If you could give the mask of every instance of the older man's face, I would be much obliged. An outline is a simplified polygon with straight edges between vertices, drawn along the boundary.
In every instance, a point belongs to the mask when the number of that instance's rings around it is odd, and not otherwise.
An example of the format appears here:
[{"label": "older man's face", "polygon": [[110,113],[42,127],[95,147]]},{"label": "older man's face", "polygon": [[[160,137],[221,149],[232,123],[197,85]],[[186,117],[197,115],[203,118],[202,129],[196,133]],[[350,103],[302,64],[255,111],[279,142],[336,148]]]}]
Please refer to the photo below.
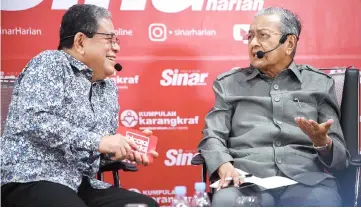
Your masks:
[{"label": "older man's face", "polygon": [[262,15],[255,18],[250,28],[248,36],[249,44],[248,42],[249,55],[250,61],[253,66],[260,69],[266,69],[275,65],[282,60],[285,56],[285,47],[281,46],[275,50],[271,52],[266,54],[262,59],[258,59],[256,55],[257,51],[263,51],[265,52],[273,49],[277,46],[282,35],[280,31],[280,17],[276,15]]}]

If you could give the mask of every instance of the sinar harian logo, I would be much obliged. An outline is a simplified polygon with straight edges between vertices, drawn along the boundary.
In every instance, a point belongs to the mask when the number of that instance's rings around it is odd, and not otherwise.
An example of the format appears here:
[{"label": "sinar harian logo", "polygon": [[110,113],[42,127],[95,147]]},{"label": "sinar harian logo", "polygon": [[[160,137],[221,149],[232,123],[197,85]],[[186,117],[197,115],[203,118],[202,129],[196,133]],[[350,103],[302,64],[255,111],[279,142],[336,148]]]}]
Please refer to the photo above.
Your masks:
[{"label": "sinar harian logo", "polygon": [[166,69],[162,72],[161,76],[162,78],[160,81],[160,85],[163,86],[204,86],[208,83],[205,81],[209,74],[208,73],[194,72],[182,72],[178,69]]},{"label": "sinar harian logo", "polygon": [[186,152],[182,149],[176,150],[178,149],[169,149],[166,153],[166,158],[164,162],[165,165],[168,166],[191,166],[191,161],[194,156],[198,154],[197,152]]},{"label": "sinar harian logo", "polygon": [[[264,4],[264,0],[151,0],[153,7],[157,10],[161,12],[168,13],[177,13],[189,9],[192,11],[215,11],[219,12],[228,11],[254,11],[262,9]],[[30,9],[38,5],[44,1],[42,0],[1,0],[1,10],[8,11],[18,11]],[[122,0],[120,6],[119,10],[124,11],[142,11],[146,9],[147,0]],[[66,10],[73,5],[80,2],[77,0],[53,0],[51,8],[53,10]],[[110,4],[110,0],[84,0],[84,4],[92,4],[103,7],[109,9]],[[114,2],[118,2],[119,1],[111,0]]]},{"label": "sinar harian logo", "polygon": [[126,110],[122,112],[120,116],[120,120],[123,126],[130,128],[136,126],[138,122],[138,116],[136,112],[132,110]]}]

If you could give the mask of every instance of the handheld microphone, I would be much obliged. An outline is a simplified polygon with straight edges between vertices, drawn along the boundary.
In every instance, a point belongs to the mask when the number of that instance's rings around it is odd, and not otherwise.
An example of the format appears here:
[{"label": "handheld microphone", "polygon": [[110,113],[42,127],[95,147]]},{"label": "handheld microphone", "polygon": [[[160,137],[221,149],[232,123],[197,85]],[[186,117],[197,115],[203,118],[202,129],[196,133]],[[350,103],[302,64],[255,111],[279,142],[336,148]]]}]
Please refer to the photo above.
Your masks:
[{"label": "handheld microphone", "polygon": [[279,44],[273,49],[265,52],[261,51],[257,51],[256,54],[257,58],[262,59],[265,55],[266,54],[270,52],[271,52],[276,49],[281,45],[287,40],[287,36],[291,34],[284,34],[286,35],[282,35],[281,39],[279,40]]},{"label": "handheld microphone", "polygon": [[122,70],[122,66],[118,63],[116,63],[114,67],[117,71],[121,71]]}]

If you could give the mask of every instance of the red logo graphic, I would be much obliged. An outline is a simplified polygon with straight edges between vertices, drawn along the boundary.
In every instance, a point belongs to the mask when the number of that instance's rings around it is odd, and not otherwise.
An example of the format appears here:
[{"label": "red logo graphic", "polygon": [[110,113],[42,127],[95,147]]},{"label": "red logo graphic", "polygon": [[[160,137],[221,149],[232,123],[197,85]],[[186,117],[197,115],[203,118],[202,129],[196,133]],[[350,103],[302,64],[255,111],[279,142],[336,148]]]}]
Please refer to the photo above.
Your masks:
[{"label": "red logo graphic", "polygon": [[130,129],[120,126],[117,131],[117,133],[119,133],[125,136],[134,141],[134,142],[137,146],[137,150],[142,154],[148,154],[148,158],[151,163],[153,161],[153,157],[147,153],[149,153],[149,151],[154,150],[156,149],[157,141],[157,137],[152,135],[153,136],[148,136],[146,135],[142,132],[134,129]]}]

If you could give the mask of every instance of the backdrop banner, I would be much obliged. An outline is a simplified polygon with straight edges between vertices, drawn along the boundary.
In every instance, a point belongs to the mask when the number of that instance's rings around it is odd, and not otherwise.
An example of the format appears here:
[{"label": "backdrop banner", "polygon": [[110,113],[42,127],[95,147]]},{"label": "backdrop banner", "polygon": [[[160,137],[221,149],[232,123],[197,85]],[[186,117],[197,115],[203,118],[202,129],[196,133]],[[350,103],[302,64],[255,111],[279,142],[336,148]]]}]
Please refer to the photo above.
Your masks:
[{"label": "backdrop banner", "polygon": [[[158,138],[157,149],[160,155],[149,167],[140,167],[138,172],[120,173],[122,187],[154,197],[162,205],[169,205],[173,198],[173,190],[176,185],[186,185],[188,192],[190,198],[194,192],[194,183],[201,180],[201,168],[190,164],[191,158],[197,153],[196,148],[202,136],[201,132],[204,126],[204,117],[211,108],[214,102],[212,86],[216,76],[235,67],[249,67],[247,41],[244,37],[248,30],[253,17],[260,9],[271,6],[282,6],[295,12],[300,16],[303,26],[295,59],[297,64],[309,64],[318,68],[328,68],[353,66],[361,69],[361,0],[338,1],[322,0],[288,1],[284,0],[112,0],[6,0],[1,2],[1,35],[2,43],[1,78],[15,78],[32,57],[44,50],[56,50],[59,40],[59,29],[62,15],[71,6],[78,3],[95,4],[106,8],[111,11],[116,32],[120,40],[120,51],[116,60],[123,66],[123,70],[112,77],[118,86],[120,109],[119,117],[121,126],[138,129],[151,129]],[[111,173],[106,173],[105,181],[113,183]]]}]

